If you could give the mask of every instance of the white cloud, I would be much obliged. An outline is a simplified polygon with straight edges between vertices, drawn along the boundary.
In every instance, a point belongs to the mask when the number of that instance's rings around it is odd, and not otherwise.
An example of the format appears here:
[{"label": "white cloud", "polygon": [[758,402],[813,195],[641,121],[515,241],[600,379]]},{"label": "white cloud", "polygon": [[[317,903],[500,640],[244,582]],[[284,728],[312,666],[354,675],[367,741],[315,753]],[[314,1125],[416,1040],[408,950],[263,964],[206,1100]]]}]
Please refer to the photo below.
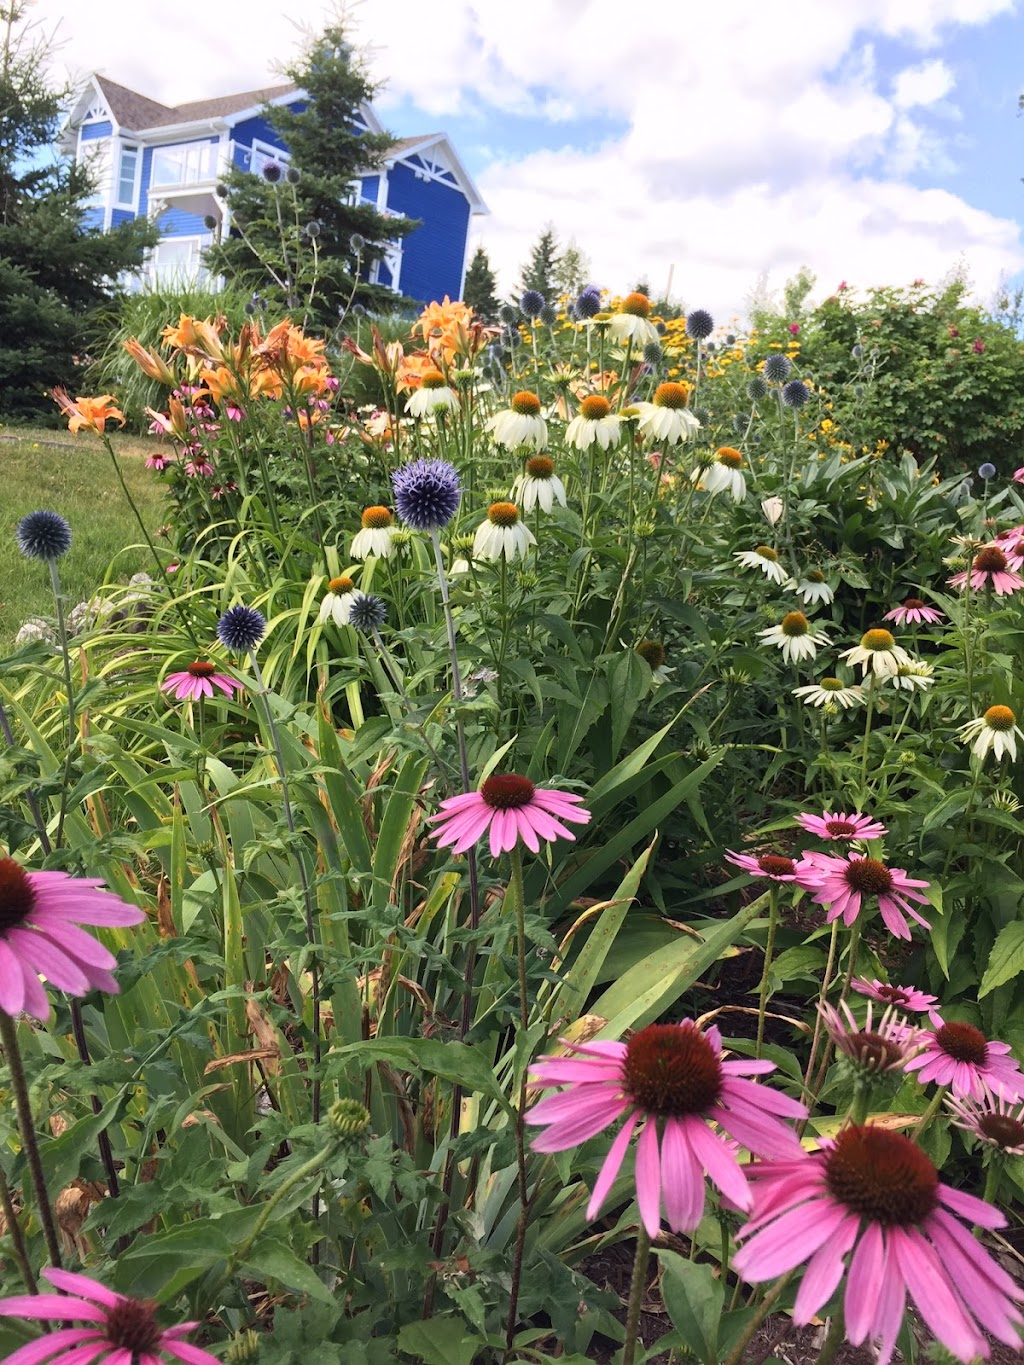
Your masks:
[{"label": "white cloud", "polygon": [[907,109],[917,106],[926,106],[935,104],[951,91],[955,84],[953,73],[943,60],[936,59],[899,71],[894,82],[893,101],[899,109]]}]

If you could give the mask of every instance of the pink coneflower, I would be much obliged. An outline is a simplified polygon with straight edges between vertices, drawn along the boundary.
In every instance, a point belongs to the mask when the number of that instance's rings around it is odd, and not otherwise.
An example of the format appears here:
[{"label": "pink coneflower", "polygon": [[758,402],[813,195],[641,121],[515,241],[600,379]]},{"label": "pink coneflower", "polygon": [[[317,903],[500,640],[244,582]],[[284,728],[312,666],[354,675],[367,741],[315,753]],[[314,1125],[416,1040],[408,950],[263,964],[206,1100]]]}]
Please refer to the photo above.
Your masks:
[{"label": "pink coneflower", "polygon": [[938,1004],[938,998],[914,988],[890,983],[884,983],[877,979],[853,978],[850,984],[852,989],[858,993],[884,1005],[890,1005],[907,1013],[928,1013],[934,1021],[937,1017],[935,1008]]},{"label": "pink coneflower", "polygon": [[1024,526],[1017,526],[1000,533],[995,538],[995,542],[1007,557],[1007,566],[1010,571],[1019,572],[1024,565]]},{"label": "pink coneflower", "polygon": [[796,816],[798,822],[804,830],[822,839],[831,841],[842,840],[872,840],[886,836],[887,830],[885,826],[866,815],[859,813],[848,814],[825,811],[819,816],[801,813]]},{"label": "pink coneflower", "polygon": [[213,696],[214,687],[219,688],[228,698],[241,689],[241,684],[230,677],[217,673],[214,665],[208,662],[197,661],[188,665],[185,670],[168,675],[161,685],[161,690],[171,693],[178,700]]},{"label": "pink coneflower", "polygon": [[221,1365],[216,1356],[180,1339],[199,1325],[192,1321],[164,1329],[156,1320],[155,1303],[121,1296],[85,1275],[47,1268],[41,1274],[64,1293],[18,1296],[0,1301],[0,1316],[44,1320],[55,1324],[73,1322],[79,1326],[59,1328],[30,1342],[6,1357],[4,1365],[88,1365],[104,1354],[108,1365],[160,1365],[161,1351],[188,1365]]},{"label": "pink coneflower", "polygon": [[152,469],[158,472],[162,472],[171,461],[170,457],[162,453],[155,453],[146,458],[145,467]]},{"label": "pink coneflower", "polygon": [[747,1240],[734,1259],[735,1270],[750,1281],[770,1280],[808,1263],[793,1309],[793,1322],[805,1326],[825,1305],[846,1273],[844,1301],[846,1337],[855,1346],[869,1339],[880,1342],[879,1365],[888,1365],[904,1317],[907,1293],[933,1335],[963,1361],[990,1354],[984,1331],[1010,1346],[1021,1344],[1014,1325],[1023,1321],[1016,1305],[1023,1295],[1020,1287],[976,1241],[959,1219],[989,1228],[1005,1226],[1004,1215],[984,1201],[940,1183],[935,1165],[917,1145],[902,1135],[868,1125],[847,1127],[832,1141],[821,1141],[822,1151],[795,1160],[752,1167],[748,1173],[755,1186],[754,1216],[738,1235]]},{"label": "pink coneflower", "polygon": [[79,923],[113,928],[135,925],[146,919],[142,911],[101,888],[100,879],[73,877],[61,871],[26,871],[18,862],[0,857],[0,1009],[12,1017],[23,1011],[44,1022],[51,1009],[38,975],[43,974],[55,988],[80,997],[95,988],[116,995],[119,988],[111,973],[117,961],[99,941],[78,927]]},{"label": "pink coneflower", "polygon": [[489,843],[492,856],[511,850],[521,838],[532,852],[539,852],[539,838],[551,841],[559,837],[574,840],[576,836],[563,822],[587,824],[592,816],[582,805],[582,797],[572,793],[538,787],[527,778],[514,774],[499,774],[486,778],[478,792],[467,793],[441,801],[441,811],[430,820],[438,826],[434,833],[438,846],[451,845],[453,853],[462,853],[478,842],[489,829]]},{"label": "pink coneflower", "polygon": [[775,854],[753,855],[736,853],[731,850],[726,850],[726,860],[754,876],[766,877],[774,881],[785,882],[793,882],[806,887],[819,885],[816,872],[812,865],[802,859],[798,860]]},{"label": "pink coneflower", "polygon": [[1003,1092],[1009,1099],[1024,1095],[1024,1078],[1008,1044],[987,1040],[982,1032],[971,1024],[961,1021],[952,1021],[932,1030],[923,1031],[920,1036],[923,1047],[921,1054],[908,1063],[906,1069],[917,1074],[920,1082],[949,1086],[953,1095],[982,1099],[986,1088]]},{"label": "pink coneflower", "polygon": [[[1024,579],[1017,573],[1009,569],[1007,556],[1000,547],[994,544],[985,546],[975,555],[969,577],[970,587],[975,590],[992,588],[997,596],[1010,595],[1024,586]],[[955,575],[948,580],[950,585],[960,589],[968,583],[968,573],[964,571]]]},{"label": "pink coneflower", "polygon": [[945,619],[941,611],[924,603],[921,599],[909,597],[902,604],[884,615],[883,620],[892,620],[899,625],[912,624],[936,624]]},{"label": "pink coneflower", "polygon": [[917,889],[927,887],[929,883],[909,877],[904,870],[890,867],[878,859],[852,853],[846,858],[814,853],[813,860],[819,873],[818,888],[812,900],[828,908],[826,919],[830,923],[841,915],[847,927],[851,926],[860,914],[864,897],[877,897],[879,910],[886,926],[895,937],[910,940],[910,931],[905,914],[927,929],[931,925],[919,915],[910,902],[925,904],[928,899]]},{"label": "pink coneflower", "polygon": [[185,472],[188,477],[208,477],[214,475],[214,467],[204,456],[188,461],[185,467]]},{"label": "pink coneflower", "polygon": [[819,1005],[820,1014],[833,1044],[858,1070],[874,1073],[896,1070],[919,1052],[918,1029],[909,1026],[898,1017],[893,1007],[886,1007],[876,1024],[873,1015],[872,1004],[868,1004],[864,1025],[858,1024],[848,1004],[842,1001],[838,1010],[826,1001]]},{"label": "pink coneflower", "polygon": [[1024,1156],[1024,1105],[1020,1105],[1020,1096],[1007,1097],[1001,1090],[997,1095],[987,1086],[983,1086],[984,1093],[980,1101],[970,1097],[949,1094],[944,1101],[952,1116],[952,1122],[987,1145],[995,1147],[1007,1155]]},{"label": "pink coneflower", "polygon": [[1013,481],[1020,483],[1024,483],[1024,467],[1021,467],[1014,471],[1012,477]]},{"label": "pink coneflower", "polygon": [[972,347],[971,348],[974,353],[979,354],[984,353],[986,347],[984,342],[980,338],[976,338],[972,343]]},{"label": "pink coneflower", "polygon": [[703,1031],[690,1019],[677,1024],[652,1024],[636,1032],[627,1043],[602,1041],[573,1046],[580,1057],[541,1057],[531,1068],[532,1078],[542,1087],[569,1085],[569,1090],[546,1097],[524,1115],[526,1123],[547,1128],[531,1143],[537,1152],[561,1152],[599,1134],[625,1114],[626,1122],[615,1138],[596,1179],[586,1217],[595,1218],[616,1179],[636,1128],[642,1124],[636,1150],[635,1174],[638,1205],[645,1228],[652,1237],[659,1233],[662,1203],[671,1229],[691,1233],[701,1221],[705,1202],[704,1172],[737,1208],[750,1209],[752,1198],[744,1172],[723,1136],[709,1127],[710,1122],[754,1154],[774,1158],[793,1158],[801,1151],[797,1137],[781,1118],[803,1119],[807,1111],[797,1101],[743,1077],[774,1071],[774,1064],[764,1060],[722,1060],[721,1034],[715,1026]]}]

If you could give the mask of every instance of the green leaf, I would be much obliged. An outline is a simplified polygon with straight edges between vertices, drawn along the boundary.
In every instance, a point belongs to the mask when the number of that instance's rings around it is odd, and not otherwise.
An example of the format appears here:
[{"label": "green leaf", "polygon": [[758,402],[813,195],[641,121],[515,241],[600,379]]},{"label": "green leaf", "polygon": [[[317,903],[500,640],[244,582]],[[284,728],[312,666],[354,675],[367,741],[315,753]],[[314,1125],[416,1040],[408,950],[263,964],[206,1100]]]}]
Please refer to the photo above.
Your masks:
[{"label": "green leaf", "polygon": [[403,846],[421,783],[429,760],[410,753],[405,761],[386,805],[373,857],[374,902],[378,909],[384,909],[389,901]]},{"label": "green leaf", "polygon": [[61,1191],[79,1176],[82,1157],[87,1152],[97,1150],[96,1142],[98,1135],[115,1121],[115,1117],[125,1101],[124,1095],[119,1095],[104,1106],[99,1114],[87,1116],[70,1125],[63,1133],[42,1145],[40,1155],[47,1186],[54,1191]]},{"label": "green leaf", "polygon": [[279,1233],[258,1240],[242,1270],[246,1270],[259,1281],[273,1280],[298,1293],[325,1304],[333,1304],[336,1300],[335,1294],[324,1284],[309,1265],[298,1258],[292,1250],[281,1242]]},{"label": "green leaf", "polygon": [[485,1343],[469,1333],[464,1322],[453,1316],[435,1316],[430,1319],[406,1324],[398,1333],[398,1345],[400,1350],[415,1357],[426,1365],[471,1365]]},{"label": "green leaf", "polygon": [[691,1261],[668,1249],[658,1249],[657,1255],[664,1271],[661,1288],[665,1304],[674,1327],[690,1351],[706,1365],[717,1365],[719,1360],[718,1343],[719,1326],[724,1300],[724,1286],[709,1264]]},{"label": "green leaf", "polygon": [[612,755],[617,754],[639,704],[651,685],[650,669],[631,647],[615,655],[609,663],[607,673],[612,726]]},{"label": "green leaf", "polygon": [[331,1061],[351,1057],[370,1063],[381,1060],[392,1062],[407,1071],[424,1071],[460,1085],[468,1090],[483,1094],[499,1102],[506,1111],[510,1111],[509,1103],[482,1051],[456,1041],[444,1042],[432,1039],[388,1037],[362,1041],[332,1050]]},{"label": "green leaf", "polygon": [[147,1235],[117,1257],[114,1270],[114,1286],[117,1291],[166,1303],[174,1300],[182,1289],[212,1267],[229,1259],[234,1247],[227,1221],[204,1218],[166,1232]]},{"label": "green leaf", "polygon": [[1003,928],[993,945],[979,991],[979,999],[997,987],[1014,979],[1024,971],[1024,922],[1014,921]]}]

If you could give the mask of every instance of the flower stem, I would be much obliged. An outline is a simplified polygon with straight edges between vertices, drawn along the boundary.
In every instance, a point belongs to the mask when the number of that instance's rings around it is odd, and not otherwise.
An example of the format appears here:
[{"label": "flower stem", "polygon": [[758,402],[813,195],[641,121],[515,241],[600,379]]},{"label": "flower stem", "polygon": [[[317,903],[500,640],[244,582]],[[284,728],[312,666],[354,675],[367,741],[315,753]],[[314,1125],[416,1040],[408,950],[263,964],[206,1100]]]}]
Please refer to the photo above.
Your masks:
[{"label": "flower stem", "polygon": [[768,1315],[785,1289],[793,1272],[789,1272],[779,1279],[763,1297],[723,1365],[741,1365],[745,1351],[763,1321]]},{"label": "flower stem", "polygon": [[22,1230],[11,1200],[10,1190],[1,1167],[0,1170],[0,1206],[12,1244],[12,1251],[24,1284],[30,1294],[36,1294],[38,1290],[28,1259]]},{"label": "flower stem", "polygon": [[769,923],[759,995],[759,1003],[755,1058],[760,1059],[762,1054],[766,1007],[769,986],[770,970],[773,957],[778,917],[778,885],[773,882],[769,890]]},{"label": "flower stem", "polygon": [[919,1140],[921,1135],[929,1125],[939,1110],[942,1102],[949,1090],[949,1084],[938,1087],[931,1101],[912,1131],[910,1135],[914,1140]]},{"label": "flower stem", "polygon": [[[523,1059],[519,1097],[514,1122],[518,1192],[520,1204],[512,1266],[509,1309],[506,1338],[506,1346],[511,1350],[517,1319],[517,1309],[529,1212],[529,1204],[524,1116],[527,1096],[527,1059]],[[525,1044],[529,1028],[529,1007],[526,962],[526,939],[522,855],[517,842],[510,852],[511,873],[506,898],[511,901],[516,923],[517,962],[520,1000],[520,1030]]]},{"label": "flower stem", "polygon": [[845,1337],[844,1313],[840,1306],[832,1317],[826,1336],[816,1361],[816,1365],[830,1365]]},{"label": "flower stem", "polygon": [[639,1334],[639,1325],[650,1250],[650,1238],[642,1222],[638,1225],[635,1252],[625,1326],[625,1336],[622,1359],[622,1365],[634,1365],[637,1344],[641,1344]]},{"label": "flower stem", "polygon": [[32,1183],[36,1196],[40,1218],[48,1253],[52,1266],[59,1269],[62,1263],[56,1225],[43,1171],[32,1115],[28,1089],[14,1021],[5,1011],[0,1010],[0,1043],[9,1069],[20,1133]]}]

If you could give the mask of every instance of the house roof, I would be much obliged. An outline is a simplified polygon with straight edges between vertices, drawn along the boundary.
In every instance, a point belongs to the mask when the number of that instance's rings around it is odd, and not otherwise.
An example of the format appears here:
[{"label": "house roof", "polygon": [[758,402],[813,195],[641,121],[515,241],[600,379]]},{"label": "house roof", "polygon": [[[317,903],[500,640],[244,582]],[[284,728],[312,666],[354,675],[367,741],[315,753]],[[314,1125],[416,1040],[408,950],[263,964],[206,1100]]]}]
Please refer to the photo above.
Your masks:
[{"label": "house roof", "polygon": [[254,108],[293,92],[297,87],[291,83],[242,92],[216,98],[184,103],[177,106],[166,106],[97,74],[95,79],[117,123],[134,131],[212,119]]},{"label": "house roof", "polygon": [[131,129],[172,121],[173,110],[103,76],[96,74],[95,81],[117,123]]}]

